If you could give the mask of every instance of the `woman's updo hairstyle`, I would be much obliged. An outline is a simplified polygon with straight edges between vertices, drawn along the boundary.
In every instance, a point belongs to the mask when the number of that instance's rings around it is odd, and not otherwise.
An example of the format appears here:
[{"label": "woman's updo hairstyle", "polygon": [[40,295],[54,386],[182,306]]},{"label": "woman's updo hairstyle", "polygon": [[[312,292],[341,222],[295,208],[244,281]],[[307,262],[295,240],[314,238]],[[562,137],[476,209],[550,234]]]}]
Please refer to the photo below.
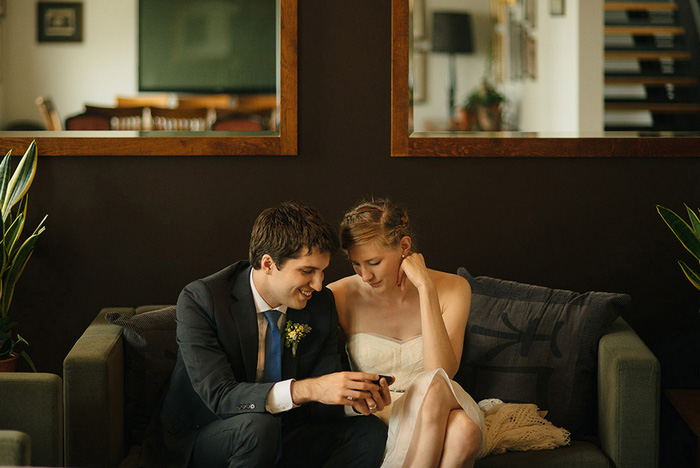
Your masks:
[{"label": "woman's updo hairstyle", "polygon": [[[404,236],[409,236],[414,241],[408,214],[406,209],[397,205],[386,198],[381,198],[361,202],[345,214],[340,226],[340,239],[341,247],[346,251],[351,247],[377,240],[389,247],[396,247]],[[415,251],[415,245],[412,241],[411,251]]]}]

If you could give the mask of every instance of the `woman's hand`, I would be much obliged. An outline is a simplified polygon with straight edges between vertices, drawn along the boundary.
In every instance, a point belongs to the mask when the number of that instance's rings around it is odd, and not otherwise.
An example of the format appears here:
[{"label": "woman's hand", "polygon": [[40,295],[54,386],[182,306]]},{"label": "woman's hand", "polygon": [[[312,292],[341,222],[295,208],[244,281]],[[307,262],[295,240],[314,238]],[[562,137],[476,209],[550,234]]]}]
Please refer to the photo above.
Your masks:
[{"label": "woman's hand", "polygon": [[406,281],[409,281],[420,290],[426,287],[434,286],[433,282],[425,263],[424,256],[419,253],[410,253],[402,259],[399,269],[397,284],[402,290],[405,290]]},{"label": "woman's hand", "polygon": [[363,414],[369,414],[382,411],[387,406],[391,403],[391,397],[386,378],[382,377],[379,381],[379,390],[370,390],[371,394],[371,397],[364,400],[360,400],[355,408],[359,412]]}]

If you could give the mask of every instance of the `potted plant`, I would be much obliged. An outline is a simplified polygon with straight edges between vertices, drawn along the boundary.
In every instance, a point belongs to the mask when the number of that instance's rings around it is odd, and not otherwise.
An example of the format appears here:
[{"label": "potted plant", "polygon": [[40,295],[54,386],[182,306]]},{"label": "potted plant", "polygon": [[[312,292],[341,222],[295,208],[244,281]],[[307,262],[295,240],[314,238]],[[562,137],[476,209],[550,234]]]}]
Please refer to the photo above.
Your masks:
[{"label": "potted plant", "polygon": [[0,366],[9,364],[8,370],[15,371],[17,358],[21,355],[35,372],[36,370],[33,362],[26,351],[16,349],[17,344],[28,345],[27,341],[16,332],[12,331],[17,324],[8,314],[15,286],[33,252],[37,239],[44,231],[45,216],[30,236],[22,242],[20,238],[25,224],[28,200],[28,192],[36,173],[37,159],[36,143],[33,141],[19,162],[15,170],[11,172],[11,149],[0,163],[0,206],[3,236],[2,241],[2,256],[0,274]]},{"label": "potted plant", "polygon": [[[657,205],[657,211],[668,226],[686,249],[694,256],[696,260],[700,261],[700,220],[697,214],[686,205],[685,206],[690,219],[690,224],[686,223],[678,214],[667,208]],[[678,263],[686,276],[693,286],[700,290],[700,275],[680,259]]]},{"label": "potted plant", "polygon": [[501,106],[507,99],[488,81],[484,80],[480,86],[469,94],[466,98],[463,105],[463,118],[466,118],[466,130],[500,131],[501,127]]}]

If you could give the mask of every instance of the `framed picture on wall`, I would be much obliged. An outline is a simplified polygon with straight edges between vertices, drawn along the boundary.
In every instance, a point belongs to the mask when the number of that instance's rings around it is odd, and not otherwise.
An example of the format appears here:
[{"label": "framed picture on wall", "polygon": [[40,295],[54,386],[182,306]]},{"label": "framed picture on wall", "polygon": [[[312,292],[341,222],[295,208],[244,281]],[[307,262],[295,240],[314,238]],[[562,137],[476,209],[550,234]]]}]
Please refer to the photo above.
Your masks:
[{"label": "framed picture on wall", "polygon": [[565,13],[565,0],[550,0],[550,15],[553,16],[563,16]]},{"label": "framed picture on wall", "polygon": [[83,28],[82,3],[39,2],[37,5],[37,22],[38,42],[82,42],[83,38]]},{"label": "framed picture on wall", "polygon": [[426,15],[425,0],[414,0],[412,4],[413,4],[413,40],[421,40],[426,39]]},{"label": "framed picture on wall", "polygon": [[537,9],[536,0],[525,0],[525,22],[530,29],[535,29],[537,26],[537,21],[536,15]]},{"label": "framed picture on wall", "polygon": [[537,48],[535,37],[528,35],[526,39],[525,52],[526,74],[528,78],[535,79],[537,78],[537,74],[536,59],[537,61],[536,46]]},{"label": "framed picture on wall", "polygon": [[427,52],[423,51],[414,51],[413,55],[412,72],[412,84],[411,82],[412,100],[413,103],[424,103],[427,99]]}]

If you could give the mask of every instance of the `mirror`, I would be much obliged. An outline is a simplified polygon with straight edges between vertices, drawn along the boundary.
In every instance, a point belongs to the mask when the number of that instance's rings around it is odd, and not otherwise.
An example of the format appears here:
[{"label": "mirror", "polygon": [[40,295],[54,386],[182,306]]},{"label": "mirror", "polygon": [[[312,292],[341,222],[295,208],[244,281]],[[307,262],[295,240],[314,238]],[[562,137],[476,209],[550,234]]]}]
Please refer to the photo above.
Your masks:
[{"label": "mirror", "polygon": [[[393,0],[392,5],[392,123],[391,148],[392,156],[525,157],[561,157],[568,156],[591,157],[664,157],[668,156],[683,157],[696,157],[699,140],[697,132],[680,133],[660,132],[648,137],[636,132],[591,132],[586,129],[566,133],[533,131],[524,132],[508,131],[491,131],[465,132],[449,129],[438,131],[414,131],[414,118],[412,100],[416,91],[412,85],[416,77],[410,68],[414,63],[414,45],[410,38],[416,34],[414,27],[423,27],[429,31],[425,25],[413,24],[411,6],[424,4],[422,0]],[[581,2],[567,2],[569,9]],[[538,70],[539,75],[545,75],[547,70]],[[549,8],[550,2],[534,2],[544,4]],[[523,4],[529,0],[517,0]]]},{"label": "mirror", "polygon": [[[64,132],[42,131],[14,131],[0,132],[0,145],[7,149],[12,148],[20,155],[32,140],[36,140],[42,156],[69,155],[73,156],[204,155],[295,155],[297,147],[297,0],[278,0],[279,20],[277,35],[279,39],[277,85],[278,131],[237,132],[217,131],[180,132],[98,131],[76,131]],[[89,8],[84,8],[86,29],[89,19]],[[1,19],[8,22],[9,15]],[[34,24],[34,19],[29,23]]]}]

